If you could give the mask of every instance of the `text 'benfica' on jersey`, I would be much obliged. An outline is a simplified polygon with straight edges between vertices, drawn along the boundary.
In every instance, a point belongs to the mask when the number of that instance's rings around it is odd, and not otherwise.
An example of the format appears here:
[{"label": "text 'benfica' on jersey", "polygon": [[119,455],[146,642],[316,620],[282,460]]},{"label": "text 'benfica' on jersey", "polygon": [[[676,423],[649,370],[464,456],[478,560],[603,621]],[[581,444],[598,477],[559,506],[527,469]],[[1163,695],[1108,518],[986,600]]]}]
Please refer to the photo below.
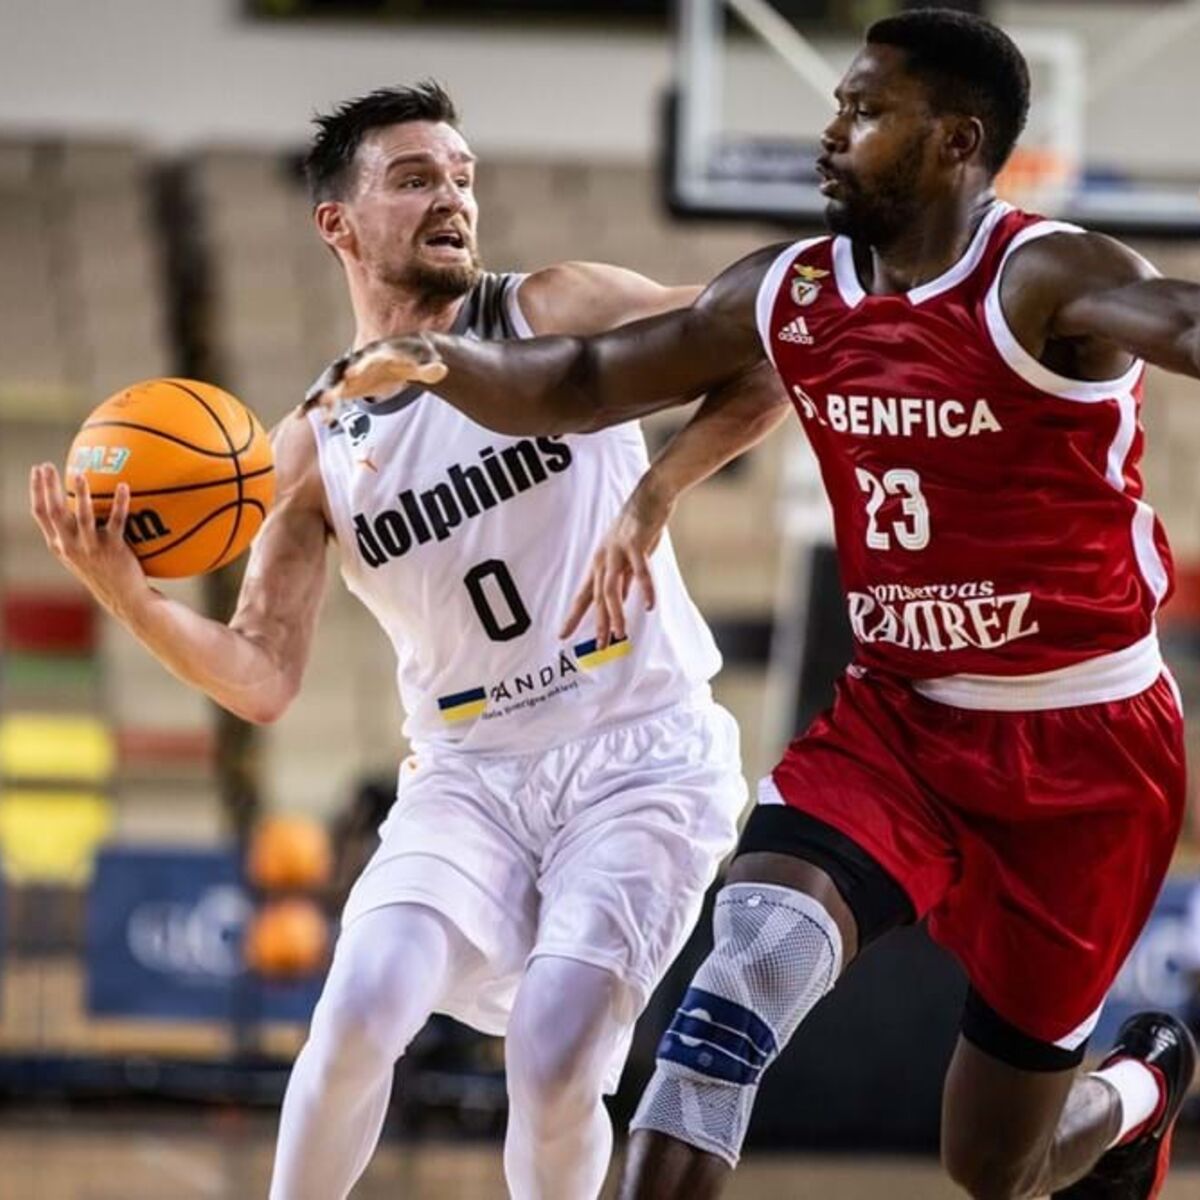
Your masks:
[{"label": "text 'benfica' on jersey", "polygon": [[757,309],[759,331],[814,447],[832,506],[843,582],[860,665],[903,674],[929,696],[972,707],[1036,707],[1114,699],[1149,686],[1161,671],[1153,615],[1171,586],[1170,558],[1163,530],[1145,501],[1138,466],[1144,437],[1138,420],[1145,364],[1136,361],[1122,377],[1102,382],[1075,381],[1053,373],[1022,349],[1000,310],[1000,280],[1009,255],[1035,237],[1080,230],[995,203],[985,215],[963,257],[943,275],[904,294],[867,295],[858,277],[849,239],[825,237],[797,243],[778,256],[761,284]]}]

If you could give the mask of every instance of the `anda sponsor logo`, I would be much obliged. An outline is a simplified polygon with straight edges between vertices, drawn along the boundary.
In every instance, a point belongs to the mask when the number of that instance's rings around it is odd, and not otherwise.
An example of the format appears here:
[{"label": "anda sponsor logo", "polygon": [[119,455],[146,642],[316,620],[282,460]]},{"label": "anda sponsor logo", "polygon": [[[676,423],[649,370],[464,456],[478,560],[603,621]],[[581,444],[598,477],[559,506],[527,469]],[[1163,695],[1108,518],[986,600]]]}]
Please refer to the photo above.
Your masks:
[{"label": "anda sponsor logo", "polygon": [[566,652],[560,650],[557,661],[540,666],[537,670],[521,672],[488,687],[490,706],[482,715],[484,720],[491,720],[508,715],[516,711],[533,708],[566,692],[578,689],[579,664]]},{"label": "anda sponsor logo", "polygon": [[793,391],[805,417],[838,432],[862,437],[873,436],[944,438],[954,439],[1002,432],[1002,426],[987,400],[982,398],[971,401],[933,398],[827,394],[823,411],[808,393],[794,386]]},{"label": "anda sponsor logo", "polygon": [[990,650],[1039,632],[1038,622],[1028,613],[1032,597],[1030,592],[997,594],[992,580],[955,584],[935,584],[916,587],[889,585],[875,587],[866,592],[849,592],[847,598],[849,618],[856,638],[863,643],[888,643],[912,650],[938,653],[972,648]]},{"label": "anda sponsor logo", "polygon": [[479,452],[479,462],[450,465],[443,480],[422,491],[407,489],[397,495],[397,505],[372,514],[355,513],[353,523],[358,548],[367,565],[377,569],[390,559],[402,558],[415,546],[447,540],[466,521],[477,518],[485,512],[537,486],[567,469],[573,460],[569,446],[559,438],[543,437],[520,440],[499,449],[487,447]]}]

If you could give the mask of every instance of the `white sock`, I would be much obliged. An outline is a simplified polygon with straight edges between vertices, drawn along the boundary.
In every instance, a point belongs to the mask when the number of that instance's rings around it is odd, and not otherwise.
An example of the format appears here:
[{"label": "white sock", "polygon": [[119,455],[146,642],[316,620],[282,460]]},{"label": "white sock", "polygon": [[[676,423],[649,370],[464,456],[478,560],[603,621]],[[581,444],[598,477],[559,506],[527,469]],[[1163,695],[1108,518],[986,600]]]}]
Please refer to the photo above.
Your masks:
[{"label": "white sock", "polygon": [[306,1041],[293,1068],[284,1098],[269,1200],[343,1200],[367,1165],[378,1141],[390,1097],[394,1066],[443,994],[447,981],[476,951],[457,929],[432,909],[412,904],[398,904],[366,912],[343,931]]},{"label": "white sock", "polygon": [[607,1172],[613,1141],[612,1126],[603,1102],[603,1090],[614,1058],[627,1042],[634,1014],[626,986],[606,969],[574,960],[545,956],[532,959],[522,980],[506,1036],[506,1061],[510,1107],[504,1154],[505,1176],[512,1200],[596,1200]]},{"label": "white sock", "polygon": [[1143,1063],[1133,1059],[1121,1059],[1113,1065],[1093,1073],[1095,1077],[1106,1081],[1117,1091],[1121,1104],[1121,1127],[1109,1146],[1114,1146],[1121,1142],[1129,1132],[1145,1122],[1155,1113],[1161,1103],[1162,1093],[1158,1076]]}]

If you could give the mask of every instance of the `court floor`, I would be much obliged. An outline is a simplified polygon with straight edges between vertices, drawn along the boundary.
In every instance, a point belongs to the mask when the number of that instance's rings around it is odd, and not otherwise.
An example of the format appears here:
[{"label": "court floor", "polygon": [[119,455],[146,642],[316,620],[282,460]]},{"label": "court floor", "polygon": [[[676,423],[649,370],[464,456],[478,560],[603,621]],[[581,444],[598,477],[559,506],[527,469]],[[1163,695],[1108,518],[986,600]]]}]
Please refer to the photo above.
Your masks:
[{"label": "court floor", "polygon": [[[63,1113],[27,1119],[9,1109],[0,1111],[0,1196],[5,1200],[254,1200],[265,1197],[274,1122],[242,1114],[183,1114],[162,1118],[119,1118],[108,1122]],[[933,1163],[920,1160],[759,1156],[747,1158],[727,1191],[728,1200],[795,1200],[804,1196],[824,1200],[946,1200],[961,1195],[942,1178]],[[353,1194],[353,1200],[504,1200],[498,1144],[434,1142],[403,1145],[385,1142],[365,1178]],[[1183,1200],[1200,1195],[1200,1168],[1177,1169],[1164,1193],[1164,1200]]]}]

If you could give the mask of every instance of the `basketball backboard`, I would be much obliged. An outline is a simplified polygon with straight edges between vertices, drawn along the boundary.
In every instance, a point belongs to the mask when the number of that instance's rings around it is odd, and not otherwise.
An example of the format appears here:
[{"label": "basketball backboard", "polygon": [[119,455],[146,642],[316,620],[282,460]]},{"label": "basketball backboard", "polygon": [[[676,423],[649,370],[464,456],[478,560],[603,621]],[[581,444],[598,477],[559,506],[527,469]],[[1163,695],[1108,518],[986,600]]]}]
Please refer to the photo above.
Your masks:
[{"label": "basketball backboard", "polygon": [[[665,115],[664,164],[670,208],[678,215],[776,220],[792,226],[820,226],[824,207],[815,171],[820,132],[832,109],[832,91],[857,47],[853,41],[810,40],[767,0],[678,0],[675,78]],[[1125,85],[1131,71],[1152,69],[1154,56],[1166,45],[1190,36],[1200,51],[1200,0],[1163,1],[1119,48],[1088,61],[1082,39],[1075,28],[1008,28],[1030,63],[1034,97],[1027,130],[997,186],[1001,193],[1022,207],[1122,236],[1200,237],[1200,199],[1195,178],[1184,169],[1175,176],[1097,159],[1089,151],[1089,115],[1100,92]]]}]

